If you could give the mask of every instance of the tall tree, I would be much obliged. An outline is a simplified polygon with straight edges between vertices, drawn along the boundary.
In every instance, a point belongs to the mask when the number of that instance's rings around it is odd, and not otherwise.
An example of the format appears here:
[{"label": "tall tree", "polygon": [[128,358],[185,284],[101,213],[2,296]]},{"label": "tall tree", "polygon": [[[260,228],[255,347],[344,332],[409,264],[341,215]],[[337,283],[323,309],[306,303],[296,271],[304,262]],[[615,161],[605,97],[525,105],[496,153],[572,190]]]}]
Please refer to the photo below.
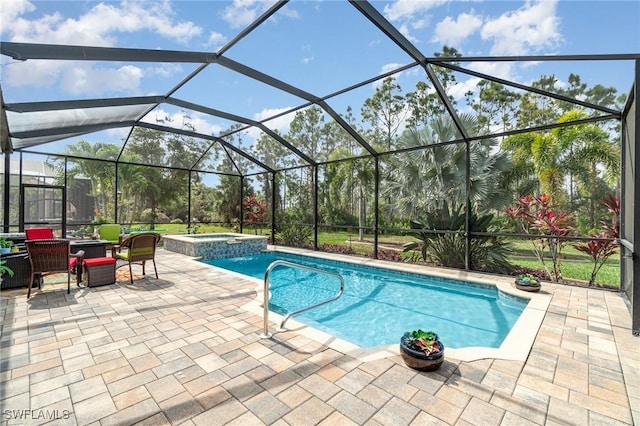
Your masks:
[{"label": "tall tree", "polygon": [[466,93],[468,103],[475,112],[479,124],[486,132],[505,131],[511,130],[515,123],[514,119],[518,109],[519,94],[508,89],[503,85],[492,81],[482,80],[477,85],[477,93],[473,91]]},{"label": "tall tree", "polygon": [[[557,120],[561,114],[561,110],[557,102],[553,98],[535,93],[529,92],[522,95],[516,118],[518,128],[523,129],[550,124]],[[556,88],[557,80],[555,75],[549,76],[541,76],[537,81],[533,82],[532,87],[551,92],[559,92]]]},{"label": "tall tree", "polygon": [[362,120],[370,125],[373,133],[375,144],[385,147],[386,150],[391,151],[408,115],[408,111],[405,107],[405,102],[400,85],[399,86],[393,77],[388,77],[383,80],[381,85],[377,87],[372,97],[366,99],[361,109]]}]

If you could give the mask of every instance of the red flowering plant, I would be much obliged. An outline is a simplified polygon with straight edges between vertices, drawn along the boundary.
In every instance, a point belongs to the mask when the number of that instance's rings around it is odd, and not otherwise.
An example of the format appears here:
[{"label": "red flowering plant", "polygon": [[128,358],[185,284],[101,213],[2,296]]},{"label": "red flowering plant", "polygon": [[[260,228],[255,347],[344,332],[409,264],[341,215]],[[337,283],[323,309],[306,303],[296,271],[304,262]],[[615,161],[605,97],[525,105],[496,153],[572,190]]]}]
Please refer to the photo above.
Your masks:
[{"label": "red flowering plant", "polygon": [[248,195],[243,201],[243,205],[244,215],[249,225],[255,227],[255,232],[257,235],[257,227],[264,223],[266,219],[267,214],[266,207],[266,203],[260,201],[253,195]]},{"label": "red flowering plant", "polygon": [[598,273],[609,257],[617,252],[617,244],[616,240],[619,238],[620,222],[620,198],[610,195],[601,202],[612,215],[611,221],[602,220],[601,224],[603,231],[598,234],[590,235],[595,238],[584,243],[575,244],[574,248],[590,256],[594,263],[589,282],[589,286],[595,285],[595,280]]},{"label": "red flowering plant", "polygon": [[[563,237],[568,236],[573,230],[573,215],[567,212],[553,209],[550,194],[543,194],[537,197],[530,195],[523,196],[518,199],[515,206],[510,207],[505,210],[506,214],[519,226],[520,230],[527,234],[536,235],[541,237],[531,239],[533,246],[533,252],[553,281],[558,282],[562,280],[561,265],[561,252],[566,241]],[[551,271],[545,262],[545,254],[547,250],[552,262]]]}]

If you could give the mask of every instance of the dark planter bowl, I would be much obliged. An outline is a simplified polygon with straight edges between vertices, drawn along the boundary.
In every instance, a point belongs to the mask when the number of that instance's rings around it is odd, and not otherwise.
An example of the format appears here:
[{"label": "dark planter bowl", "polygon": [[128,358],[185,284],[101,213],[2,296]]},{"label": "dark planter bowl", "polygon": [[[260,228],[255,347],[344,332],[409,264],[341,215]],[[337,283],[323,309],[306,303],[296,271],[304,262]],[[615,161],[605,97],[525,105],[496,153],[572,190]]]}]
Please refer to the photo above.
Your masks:
[{"label": "dark planter bowl", "polygon": [[400,341],[400,349],[401,355],[406,365],[411,368],[421,371],[434,371],[441,367],[444,360],[444,352],[445,348],[441,341],[437,340],[441,348],[439,352],[428,355],[421,351],[414,350],[408,347],[405,343],[405,339],[403,336]]},{"label": "dark planter bowl", "polygon": [[515,284],[516,288],[523,291],[536,292],[540,290],[541,286],[540,281],[538,281],[534,284],[528,281],[523,281],[517,278],[516,277]]}]

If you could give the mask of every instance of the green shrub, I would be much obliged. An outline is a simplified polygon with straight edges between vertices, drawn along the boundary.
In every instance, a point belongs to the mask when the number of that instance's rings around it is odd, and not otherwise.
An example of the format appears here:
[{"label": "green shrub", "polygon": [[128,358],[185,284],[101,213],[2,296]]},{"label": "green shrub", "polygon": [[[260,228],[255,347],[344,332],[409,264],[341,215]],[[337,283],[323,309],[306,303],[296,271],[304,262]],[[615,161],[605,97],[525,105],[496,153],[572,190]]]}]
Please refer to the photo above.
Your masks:
[{"label": "green shrub", "polygon": [[291,225],[293,226],[282,227],[280,231],[276,233],[276,243],[292,247],[309,248],[312,244],[312,237],[313,231],[312,227]]},{"label": "green shrub", "polygon": [[[427,212],[422,221],[411,221],[411,228],[420,231],[416,236],[421,240],[404,244],[403,248],[404,252],[420,249],[420,255],[424,261],[430,261],[441,266],[465,269],[466,237],[459,231],[464,231],[466,218],[462,207],[450,212],[447,208],[434,212]],[[477,271],[509,274],[513,268],[506,257],[512,252],[504,238],[484,236],[474,236],[470,241],[470,268]],[[492,213],[480,216],[475,213],[470,214],[470,232],[489,233],[493,217]],[[432,232],[431,230],[446,231],[440,233]]]}]

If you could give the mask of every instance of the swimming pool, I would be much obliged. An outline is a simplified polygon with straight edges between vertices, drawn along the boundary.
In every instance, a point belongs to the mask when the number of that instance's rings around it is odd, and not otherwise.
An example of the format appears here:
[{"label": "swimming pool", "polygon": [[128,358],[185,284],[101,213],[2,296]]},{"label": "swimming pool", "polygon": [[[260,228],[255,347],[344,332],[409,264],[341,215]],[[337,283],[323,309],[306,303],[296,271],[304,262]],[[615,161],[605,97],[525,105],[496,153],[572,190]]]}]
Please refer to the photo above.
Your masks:
[{"label": "swimming pool", "polygon": [[[527,299],[504,294],[492,286],[389,270],[368,266],[279,252],[267,252],[255,255],[233,258],[210,260],[205,263],[247,275],[262,280],[269,264],[276,260],[285,260],[341,274],[345,281],[345,290],[341,298],[333,302],[299,314],[293,317],[298,321],[365,348],[397,343],[403,332],[419,328],[435,330],[449,348],[477,347],[499,348],[527,305]],[[278,267],[271,272],[271,298],[269,304],[270,310],[283,315],[294,310],[319,302],[336,294],[339,287],[339,280],[329,276],[287,267]]]}]

